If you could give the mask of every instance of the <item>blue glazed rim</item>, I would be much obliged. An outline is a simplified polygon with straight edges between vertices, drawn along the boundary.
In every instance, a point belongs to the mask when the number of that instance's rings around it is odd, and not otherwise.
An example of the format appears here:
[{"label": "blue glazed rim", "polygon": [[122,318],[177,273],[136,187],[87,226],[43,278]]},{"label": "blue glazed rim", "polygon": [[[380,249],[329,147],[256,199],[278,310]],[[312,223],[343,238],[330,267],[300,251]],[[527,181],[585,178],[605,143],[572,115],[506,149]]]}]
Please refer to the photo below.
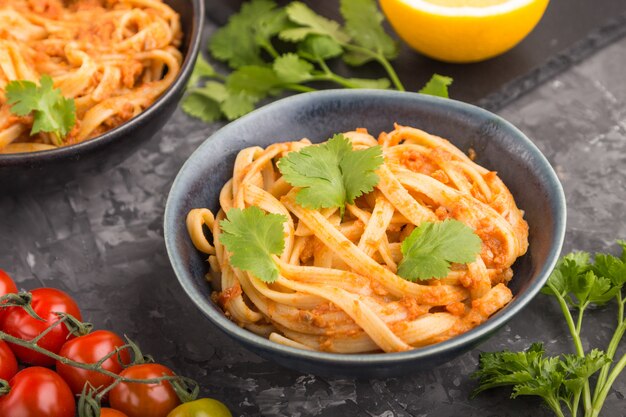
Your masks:
[{"label": "blue glazed rim", "polygon": [[[182,166],[173,183],[166,204],[164,222],[164,237],[169,260],[180,284],[193,302],[214,325],[227,334],[254,350],[274,352],[305,361],[341,365],[376,365],[395,364],[445,356],[453,357],[486,339],[521,311],[541,290],[557,262],[564,240],[566,225],[566,202],[563,188],[552,166],[533,142],[511,123],[493,113],[473,105],[451,99],[445,99],[416,93],[381,90],[328,90],[301,94],[281,99],[256,110],[216,131],[197,148]],[[177,253],[175,241],[176,228],[184,226],[184,219],[174,219],[177,204],[182,204],[185,198],[180,188],[187,176],[192,174],[192,162],[203,154],[204,149],[214,146],[211,139],[227,134],[241,125],[263,117],[265,113],[278,111],[282,108],[294,108],[316,99],[347,97],[357,99],[393,98],[414,100],[440,107],[444,107],[451,112],[471,113],[473,117],[496,122],[518,141],[522,143],[525,149],[537,163],[542,178],[549,192],[550,205],[554,213],[554,232],[546,259],[533,282],[522,292],[518,293],[510,303],[482,324],[460,335],[439,343],[403,352],[387,353],[343,354],[304,350],[282,345],[271,341],[239,326],[227,318],[220,308],[194,286],[194,278]]]}]

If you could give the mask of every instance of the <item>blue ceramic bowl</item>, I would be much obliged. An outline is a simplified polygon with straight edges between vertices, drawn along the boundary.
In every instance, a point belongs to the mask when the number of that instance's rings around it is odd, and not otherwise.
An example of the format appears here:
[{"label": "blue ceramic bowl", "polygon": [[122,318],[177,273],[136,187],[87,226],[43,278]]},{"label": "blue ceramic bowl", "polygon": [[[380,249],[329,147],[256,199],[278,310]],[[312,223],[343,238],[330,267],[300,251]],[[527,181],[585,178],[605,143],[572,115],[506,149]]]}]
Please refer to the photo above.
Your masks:
[{"label": "blue ceramic bowl", "polygon": [[[473,348],[491,335],[527,305],[543,286],[559,255],[565,233],[566,213],[564,194],[556,175],[546,159],[525,135],[505,120],[480,108],[456,101],[417,94],[374,90],[332,90],[293,96],[266,106],[226,126],[205,141],[191,156],[181,169],[171,188],[166,207],[164,230],[168,254],[177,277],[190,298],[214,325],[258,355],[299,371],[323,375],[367,377],[388,377],[429,368],[449,360]],[[471,147],[476,151],[478,163],[497,172],[512,192],[530,227],[529,251],[514,264],[514,277],[510,284],[515,299],[485,323],[462,335],[438,344],[405,352],[349,355],[299,350],[274,343],[240,327],[225,317],[221,309],[210,300],[210,288],[204,278],[208,268],[205,257],[194,248],[187,234],[184,220],[189,210],[198,206],[218,210],[218,195],[223,185],[231,176],[236,154],[243,148],[256,145],[265,147],[274,142],[293,140],[305,137],[317,142],[325,140],[335,133],[365,126],[372,134],[393,130],[393,122],[416,127],[446,138],[465,152]]]},{"label": "blue ceramic bowl", "polygon": [[102,172],[120,163],[156,134],[164,125],[176,109],[184,93],[187,82],[192,72],[201,44],[203,24],[205,17],[203,0],[164,0],[180,15],[183,34],[183,41],[180,49],[184,57],[178,74],[172,85],[145,110],[125,123],[98,136],[80,143],[51,150],[36,152],[13,154],[0,154],[0,192],[30,192],[64,184],[74,179],[90,175],[95,172]]}]

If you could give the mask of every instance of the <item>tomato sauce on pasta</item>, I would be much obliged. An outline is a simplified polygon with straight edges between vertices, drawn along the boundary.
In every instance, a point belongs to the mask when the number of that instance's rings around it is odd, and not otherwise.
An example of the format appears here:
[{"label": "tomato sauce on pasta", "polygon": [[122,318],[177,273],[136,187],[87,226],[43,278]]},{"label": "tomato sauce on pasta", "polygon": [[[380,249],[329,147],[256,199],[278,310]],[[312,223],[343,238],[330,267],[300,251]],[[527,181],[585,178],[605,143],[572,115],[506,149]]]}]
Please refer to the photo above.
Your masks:
[{"label": "tomato sauce on pasta", "polygon": [[171,85],[179,71],[183,56],[179,50],[182,34],[179,15],[161,0],[0,0],[0,153],[27,152],[52,149],[58,146],[48,133],[29,134],[33,121],[31,116],[17,117],[11,113],[4,92],[6,85],[13,80],[39,81],[41,75],[49,75],[64,96],[75,99],[77,124],[63,140],[61,146],[73,144],[95,137],[127,121],[147,108]]},{"label": "tomato sauce on pasta", "polygon": [[[513,299],[507,284],[513,276],[511,267],[517,258],[526,253],[528,245],[528,226],[508,189],[496,174],[477,164],[448,141],[415,128],[396,125],[391,133],[383,133],[376,139],[362,129],[344,133],[356,150],[381,145],[385,162],[375,171],[380,180],[373,191],[356,199],[341,217],[337,208],[314,210],[297,205],[295,197],[296,189],[284,181],[276,162],[286,154],[313,145],[307,140],[273,144],[266,148],[252,147],[240,151],[235,162],[232,179],[225,184],[219,198],[221,207],[215,216],[206,208],[193,209],[187,216],[187,227],[194,246],[207,255],[211,271],[208,275],[214,290],[213,298],[236,323],[275,342],[299,348],[344,353],[403,351],[443,341],[478,326]],[[281,274],[275,283],[267,283],[229,264],[229,255],[220,241],[220,223],[229,209],[256,206],[267,212],[285,215],[285,250],[275,260]],[[482,240],[482,248],[475,261],[467,264],[454,264],[446,278],[412,282],[396,275],[402,258],[401,243],[422,221],[437,222],[453,218],[470,227]],[[205,235],[204,227],[212,232],[212,244]]]}]

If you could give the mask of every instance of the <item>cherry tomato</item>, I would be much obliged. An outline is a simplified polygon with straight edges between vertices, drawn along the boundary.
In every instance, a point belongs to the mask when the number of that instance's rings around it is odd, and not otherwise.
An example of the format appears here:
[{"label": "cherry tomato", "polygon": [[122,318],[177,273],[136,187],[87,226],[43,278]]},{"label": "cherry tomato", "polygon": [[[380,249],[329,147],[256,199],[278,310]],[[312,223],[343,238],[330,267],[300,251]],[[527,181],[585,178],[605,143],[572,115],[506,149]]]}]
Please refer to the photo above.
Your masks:
[{"label": "cherry tomato", "polygon": [[16,285],[8,274],[0,268],[0,296],[2,296],[11,293],[17,293],[18,290]]},{"label": "cherry tomato", "polygon": [[[30,341],[59,319],[55,312],[67,312],[82,321],[81,313],[75,301],[67,294],[57,289],[49,288],[40,288],[32,291],[32,299],[31,304],[34,311],[46,321],[40,321],[32,317],[21,307],[14,307],[8,308],[4,315],[0,318],[0,329],[13,336]],[[70,336],[66,326],[61,324],[57,326],[42,338],[39,342],[39,346],[55,353],[59,352],[62,346]],[[29,364],[44,366],[50,366],[54,364],[55,360],[29,349],[8,343],[19,361]]]},{"label": "cherry tomato", "polygon": [[[164,381],[154,384],[128,383],[121,383],[111,390],[109,398],[109,402],[112,408],[122,411],[130,417],[167,417],[168,413],[179,405],[180,401],[169,381]],[[120,373],[120,376],[138,379],[147,379],[165,376],[172,376],[175,374],[168,368],[159,364],[142,364],[130,366]]]},{"label": "cherry tomato", "polygon": [[[96,363],[119,347],[123,346],[125,343],[118,335],[109,331],[99,330],[86,335],[68,341],[64,344],[59,352],[60,356],[82,363],[89,364]],[[86,382],[89,381],[92,386],[96,388],[107,386],[113,382],[113,378],[94,371],[88,371],[63,364],[57,360],[56,367],[57,373],[63,377],[70,387],[74,394],[80,394]],[[116,353],[103,363],[102,367],[107,370],[117,374],[122,371],[123,366],[130,363],[130,352],[126,349],[119,352],[123,362],[120,363]]]},{"label": "cherry tomato", "polygon": [[0,340],[0,379],[9,380],[17,373],[18,368],[17,361],[13,353],[9,347],[4,341]]},{"label": "cherry tomato", "polygon": [[101,410],[100,417],[128,417],[127,415],[117,410],[109,408],[102,408]]},{"label": "cherry tomato", "polygon": [[[18,290],[15,284],[9,275],[4,271],[0,268],[0,297],[6,295],[10,293],[17,293]],[[7,308],[0,308],[0,321],[2,316]]]},{"label": "cherry tomato", "polygon": [[75,401],[71,390],[59,375],[49,369],[40,367],[29,367],[16,374],[9,382],[11,389],[9,394],[0,397],[0,416],[21,417],[75,417]]},{"label": "cherry tomato", "polygon": [[224,404],[214,399],[204,398],[182,404],[177,407],[171,412],[169,413],[167,417],[232,417],[232,414]]}]

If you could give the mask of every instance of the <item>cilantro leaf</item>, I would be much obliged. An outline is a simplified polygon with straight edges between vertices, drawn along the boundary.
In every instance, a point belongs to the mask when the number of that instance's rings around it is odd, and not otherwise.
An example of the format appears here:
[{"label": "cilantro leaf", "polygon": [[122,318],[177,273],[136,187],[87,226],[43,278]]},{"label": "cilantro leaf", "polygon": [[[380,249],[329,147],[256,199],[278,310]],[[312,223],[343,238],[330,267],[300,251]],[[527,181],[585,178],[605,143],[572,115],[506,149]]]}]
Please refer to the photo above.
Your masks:
[{"label": "cilantro leaf", "polygon": [[10,112],[18,116],[25,116],[32,113],[33,117],[33,124],[30,134],[33,135],[39,132],[47,132],[55,134],[58,144],[66,136],[75,124],[76,120],[76,111],[74,99],[64,97],[59,89],[53,88],[53,79],[47,75],[43,75],[40,79],[39,87],[34,82],[22,80],[12,81],[7,84],[5,89],[7,102],[10,106]]},{"label": "cilantro leaf", "polygon": [[453,80],[451,77],[443,76],[435,73],[422,89],[418,91],[419,93],[429,95],[445,98],[449,98],[448,87],[452,84]]},{"label": "cilantro leaf", "polygon": [[371,61],[374,57],[370,54],[365,53],[358,51],[349,51],[344,54],[342,58],[345,63],[351,66],[355,67],[363,65]]},{"label": "cilantro leaf", "polygon": [[273,282],[278,279],[279,271],[271,255],[280,255],[284,249],[284,238],[283,223],[288,220],[284,215],[265,213],[255,205],[242,210],[233,208],[226,213],[227,219],[220,221],[222,232],[219,238],[230,254],[230,263],[235,267],[250,272],[255,276],[265,282]]},{"label": "cilantro leaf", "polygon": [[[371,0],[341,0],[340,5],[340,11],[345,21],[345,26],[346,30],[356,44],[373,51],[378,54],[383,56],[388,59],[394,59],[398,54],[399,50],[398,45],[384,30],[382,26],[383,16],[379,11],[375,1]],[[362,64],[368,61],[361,61]]]},{"label": "cilantro leaf", "polygon": [[343,50],[340,44],[330,37],[318,35],[309,35],[298,46],[298,54],[302,57],[311,61],[326,60],[337,57],[342,54]]},{"label": "cilantro leaf", "polygon": [[254,107],[258,100],[259,99],[244,92],[239,93],[231,93],[221,104],[221,109],[228,120],[233,120],[246,114],[254,110]]},{"label": "cilantro leaf", "polygon": [[199,54],[195,64],[191,75],[187,84],[188,87],[194,87],[202,78],[206,78],[213,77],[217,74],[215,70],[207,60],[200,54]]},{"label": "cilantro leaf", "polygon": [[385,78],[375,79],[353,78],[348,78],[347,81],[354,85],[354,88],[375,89],[386,89],[390,87],[390,83],[389,79]]},{"label": "cilantro leaf", "polygon": [[280,90],[281,81],[272,68],[260,66],[245,66],[238,69],[231,74],[226,81],[226,85],[229,90],[235,93],[240,93],[242,92],[260,99],[272,94],[277,94]]},{"label": "cilantro leaf", "polygon": [[209,81],[201,88],[192,89],[182,102],[182,108],[184,112],[191,116],[207,122],[212,122],[217,120],[223,115],[219,105],[226,100],[229,95],[225,86],[219,82]]},{"label": "cilantro leaf", "polygon": [[264,61],[261,54],[261,48],[268,48],[270,38],[288,26],[286,12],[281,9],[276,9],[276,2],[269,0],[253,0],[243,4],[240,11],[231,17],[226,25],[214,33],[209,43],[209,49],[214,57],[222,61],[226,61],[232,69],[248,65],[262,65]]},{"label": "cilantro leaf", "polygon": [[210,97],[208,97],[196,91],[197,92],[192,92],[185,97],[182,103],[182,110],[187,114],[208,123],[218,120],[222,114],[220,107],[220,103]]},{"label": "cilantro leaf", "polygon": [[450,219],[438,223],[424,222],[418,227],[402,242],[401,249],[403,258],[398,267],[398,275],[410,281],[423,280],[434,278],[443,278],[448,275],[451,262],[460,263],[466,263],[473,262],[480,251],[482,246],[482,242],[472,229],[458,220]]},{"label": "cilantro leaf", "polygon": [[286,181],[294,187],[303,187],[296,196],[296,202],[304,207],[313,209],[333,207],[339,207],[342,214],[346,203],[352,204],[357,197],[372,190],[379,180],[374,171],[383,163],[382,151],[380,147],[376,146],[360,150],[353,150],[351,141],[339,133],[323,144],[307,147],[298,152],[291,152],[279,161],[278,166]]},{"label": "cilantro leaf", "polygon": [[288,53],[279,57],[274,61],[273,68],[275,73],[282,82],[287,83],[300,83],[311,79],[314,68],[312,64],[300,58],[295,53]]},{"label": "cilantro leaf", "polygon": [[286,6],[286,10],[289,20],[301,26],[296,28],[286,29],[280,32],[279,37],[285,41],[296,42],[302,41],[309,35],[315,34],[320,35],[325,35],[330,37],[339,43],[345,43],[350,41],[350,36],[344,32],[339,24],[335,21],[328,19],[317,14],[302,2],[296,1]]}]

